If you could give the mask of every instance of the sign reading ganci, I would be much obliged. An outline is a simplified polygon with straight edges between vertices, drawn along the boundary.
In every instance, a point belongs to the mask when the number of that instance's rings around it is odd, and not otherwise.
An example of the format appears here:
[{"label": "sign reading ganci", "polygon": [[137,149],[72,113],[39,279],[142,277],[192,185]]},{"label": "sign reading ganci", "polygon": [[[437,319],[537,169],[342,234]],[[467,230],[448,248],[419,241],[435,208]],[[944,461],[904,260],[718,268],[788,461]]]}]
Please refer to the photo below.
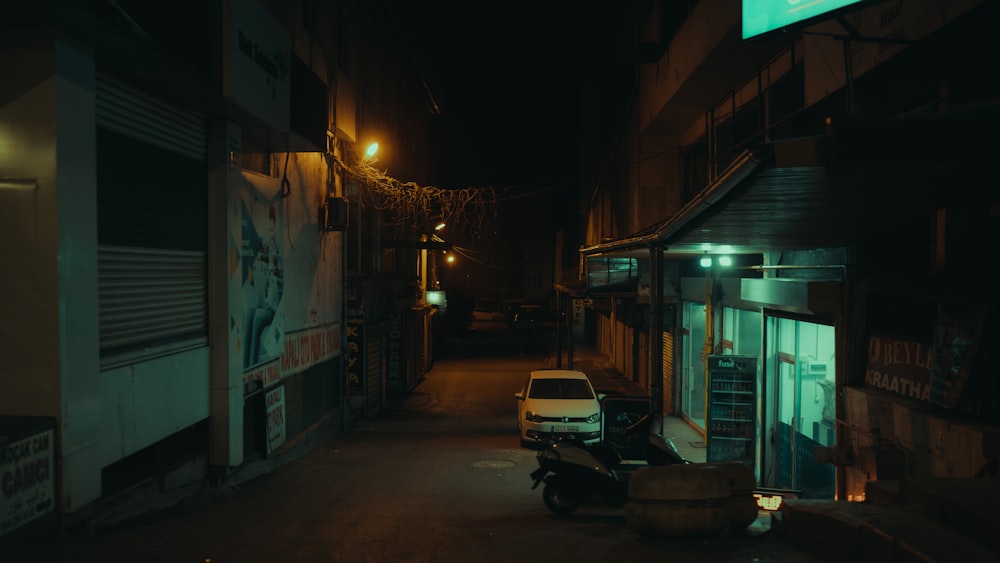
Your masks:
[{"label": "sign reading ganci", "polygon": [[0,536],[33,520],[54,509],[54,430],[48,430],[8,443],[0,448]]}]

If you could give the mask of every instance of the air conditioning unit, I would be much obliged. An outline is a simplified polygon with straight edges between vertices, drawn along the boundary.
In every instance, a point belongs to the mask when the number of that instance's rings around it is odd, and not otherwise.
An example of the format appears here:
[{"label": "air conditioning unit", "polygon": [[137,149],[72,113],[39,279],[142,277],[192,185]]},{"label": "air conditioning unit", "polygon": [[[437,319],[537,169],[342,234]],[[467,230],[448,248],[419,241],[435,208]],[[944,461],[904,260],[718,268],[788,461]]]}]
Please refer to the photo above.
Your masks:
[{"label": "air conditioning unit", "polygon": [[318,224],[321,232],[344,231],[348,230],[348,200],[342,197],[328,196],[325,201],[319,208]]}]

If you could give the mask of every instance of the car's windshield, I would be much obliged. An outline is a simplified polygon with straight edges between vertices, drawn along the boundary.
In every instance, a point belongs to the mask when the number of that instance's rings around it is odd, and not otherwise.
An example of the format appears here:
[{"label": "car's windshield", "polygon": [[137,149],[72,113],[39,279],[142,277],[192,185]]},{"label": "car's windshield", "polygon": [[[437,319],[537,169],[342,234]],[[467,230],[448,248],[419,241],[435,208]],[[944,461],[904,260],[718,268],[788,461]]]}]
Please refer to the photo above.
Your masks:
[{"label": "car's windshield", "polygon": [[582,379],[545,378],[533,380],[529,392],[529,397],[540,399],[592,399],[593,395],[587,381]]}]

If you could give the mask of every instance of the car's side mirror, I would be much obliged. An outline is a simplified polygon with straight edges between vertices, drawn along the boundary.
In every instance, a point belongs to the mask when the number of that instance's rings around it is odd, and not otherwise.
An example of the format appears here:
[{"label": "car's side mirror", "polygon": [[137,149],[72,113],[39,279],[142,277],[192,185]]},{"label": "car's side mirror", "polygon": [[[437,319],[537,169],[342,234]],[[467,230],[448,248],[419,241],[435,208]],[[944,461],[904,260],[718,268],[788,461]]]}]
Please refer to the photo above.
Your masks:
[{"label": "car's side mirror", "polygon": [[515,398],[519,400],[524,400],[524,393],[522,392],[516,392],[514,395]]},{"label": "car's side mirror", "polygon": [[604,393],[598,393],[597,397],[598,401],[600,401],[604,399],[607,395]]}]

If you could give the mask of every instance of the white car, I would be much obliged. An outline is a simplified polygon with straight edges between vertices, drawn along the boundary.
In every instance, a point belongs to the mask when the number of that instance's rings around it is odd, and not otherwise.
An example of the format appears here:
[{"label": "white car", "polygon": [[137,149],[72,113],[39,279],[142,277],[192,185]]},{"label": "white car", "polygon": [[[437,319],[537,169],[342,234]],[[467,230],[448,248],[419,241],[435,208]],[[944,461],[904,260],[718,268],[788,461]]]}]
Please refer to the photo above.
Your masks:
[{"label": "white car", "polygon": [[600,401],[604,395],[596,393],[584,372],[575,370],[544,369],[531,372],[523,388],[515,394],[518,405],[518,429],[522,446],[560,440],[579,440],[589,445],[601,440],[601,410]]}]

